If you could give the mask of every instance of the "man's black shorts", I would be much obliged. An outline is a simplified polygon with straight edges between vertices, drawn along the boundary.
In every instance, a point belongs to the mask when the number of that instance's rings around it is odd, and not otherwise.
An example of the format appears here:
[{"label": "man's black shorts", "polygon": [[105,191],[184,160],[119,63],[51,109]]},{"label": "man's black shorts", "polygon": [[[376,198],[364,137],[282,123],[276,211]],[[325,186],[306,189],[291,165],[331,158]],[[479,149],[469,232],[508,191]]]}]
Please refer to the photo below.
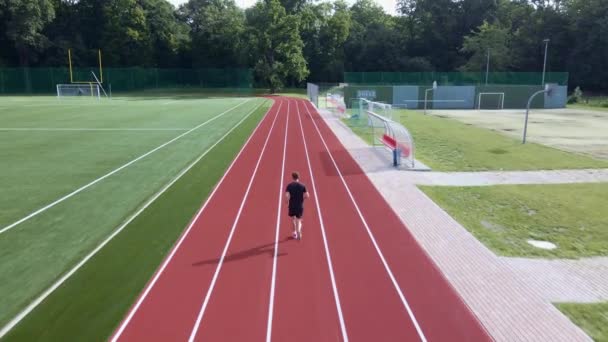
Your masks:
[{"label": "man's black shorts", "polygon": [[303,212],[303,207],[299,207],[301,208],[289,208],[289,217],[294,217],[294,216],[299,219],[302,218]]}]

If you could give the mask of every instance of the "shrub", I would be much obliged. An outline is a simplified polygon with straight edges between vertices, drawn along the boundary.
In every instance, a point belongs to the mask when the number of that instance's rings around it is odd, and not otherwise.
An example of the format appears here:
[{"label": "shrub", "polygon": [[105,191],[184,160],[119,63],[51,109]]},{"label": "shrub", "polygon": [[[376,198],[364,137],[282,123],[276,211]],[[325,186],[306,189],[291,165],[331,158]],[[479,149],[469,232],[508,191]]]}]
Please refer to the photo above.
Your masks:
[{"label": "shrub", "polygon": [[582,101],[583,93],[580,88],[581,87],[577,86],[574,91],[573,94],[568,97],[567,103],[570,104],[578,103]]}]

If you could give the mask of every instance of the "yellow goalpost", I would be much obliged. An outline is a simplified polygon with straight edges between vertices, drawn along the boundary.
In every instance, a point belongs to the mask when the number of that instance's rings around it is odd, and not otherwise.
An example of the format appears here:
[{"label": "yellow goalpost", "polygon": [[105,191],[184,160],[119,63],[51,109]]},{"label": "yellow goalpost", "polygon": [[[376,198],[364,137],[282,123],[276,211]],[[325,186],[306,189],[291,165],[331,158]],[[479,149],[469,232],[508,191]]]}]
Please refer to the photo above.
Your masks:
[{"label": "yellow goalpost", "polygon": [[103,73],[102,58],[102,54],[100,49],[98,49],[98,59],[99,75],[99,79],[95,76],[94,72],[90,71],[95,79],[95,81],[82,81],[74,80],[74,77],[72,61],[71,47],[68,50],[68,63],[69,67],[70,83],[75,84],[89,84],[91,90],[91,94],[93,97],[93,84],[98,84],[104,92],[102,84],[103,82]]}]

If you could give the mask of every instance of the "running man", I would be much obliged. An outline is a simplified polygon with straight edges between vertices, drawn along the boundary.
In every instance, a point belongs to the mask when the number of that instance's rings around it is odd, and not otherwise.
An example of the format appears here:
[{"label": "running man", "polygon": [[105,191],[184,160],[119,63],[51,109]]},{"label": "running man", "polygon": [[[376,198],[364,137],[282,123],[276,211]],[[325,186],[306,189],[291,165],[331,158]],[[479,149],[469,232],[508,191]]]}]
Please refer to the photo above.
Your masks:
[{"label": "running man", "polygon": [[293,226],[293,238],[300,240],[302,237],[302,220],[304,199],[309,197],[309,193],[307,192],[306,188],[299,180],[299,172],[292,172],[292,177],[293,181],[287,186],[285,196],[286,200],[288,203],[288,215],[292,218]]}]

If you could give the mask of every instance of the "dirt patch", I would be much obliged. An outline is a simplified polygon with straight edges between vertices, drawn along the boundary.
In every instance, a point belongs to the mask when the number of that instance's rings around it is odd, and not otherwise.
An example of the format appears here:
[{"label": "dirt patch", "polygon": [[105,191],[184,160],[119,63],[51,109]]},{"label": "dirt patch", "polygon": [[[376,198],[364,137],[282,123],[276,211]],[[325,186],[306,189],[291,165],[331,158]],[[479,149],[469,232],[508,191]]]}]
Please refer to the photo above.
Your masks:
[{"label": "dirt patch", "polygon": [[508,153],[508,151],[500,148],[496,148],[488,150],[490,153],[495,154],[504,154]]},{"label": "dirt patch", "polygon": [[494,223],[487,221],[483,220],[480,222],[483,227],[493,232],[501,232],[505,231],[506,228],[503,226],[498,224],[494,224]]}]

